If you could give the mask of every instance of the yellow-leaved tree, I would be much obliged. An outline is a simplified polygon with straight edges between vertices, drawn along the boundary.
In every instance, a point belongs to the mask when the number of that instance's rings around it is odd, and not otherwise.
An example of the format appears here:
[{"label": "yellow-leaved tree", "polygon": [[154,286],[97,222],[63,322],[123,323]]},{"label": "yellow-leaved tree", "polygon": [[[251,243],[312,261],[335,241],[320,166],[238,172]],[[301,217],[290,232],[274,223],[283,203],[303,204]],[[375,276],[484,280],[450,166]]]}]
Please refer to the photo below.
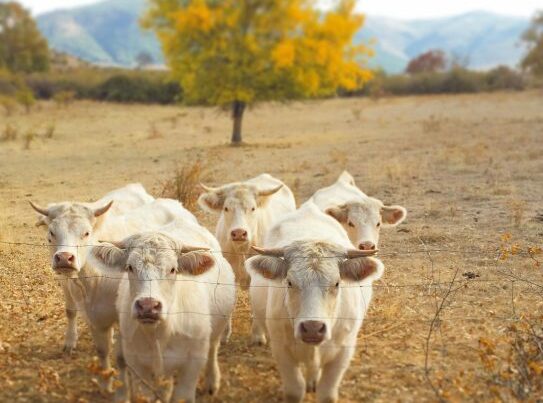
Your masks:
[{"label": "yellow-leaved tree", "polygon": [[339,89],[351,90],[361,87],[372,75],[363,65],[372,52],[366,46],[353,44],[353,38],[364,22],[364,17],[354,12],[355,0],[339,0],[329,12],[318,11],[316,0],[149,0],[150,5],[142,25],[155,31],[160,39],[167,62],[176,78],[180,81],[187,102],[221,106],[232,110],[233,124],[232,143],[236,144],[242,141],[242,119],[247,106],[260,101],[319,97],[333,95]]}]

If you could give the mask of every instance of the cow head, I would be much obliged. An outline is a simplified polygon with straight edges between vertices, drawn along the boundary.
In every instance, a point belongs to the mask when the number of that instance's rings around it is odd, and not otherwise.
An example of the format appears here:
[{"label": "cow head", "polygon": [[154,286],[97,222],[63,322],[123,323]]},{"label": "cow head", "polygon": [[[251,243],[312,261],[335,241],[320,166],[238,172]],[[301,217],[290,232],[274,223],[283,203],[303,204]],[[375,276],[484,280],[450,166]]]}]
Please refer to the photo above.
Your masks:
[{"label": "cow head", "polygon": [[112,207],[113,201],[99,208],[92,208],[80,203],[62,203],[43,208],[31,202],[32,208],[40,215],[36,226],[43,226],[47,228],[46,238],[50,249],[52,269],[57,273],[72,276],[78,273],[86,263],[88,247],[97,241],[95,234],[107,212]]},{"label": "cow head", "polygon": [[269,280],[280,283],[287,288],[285,302],[289,318],[293,318],[294,337],[305,343],[317,345],[332,338],[332,330],[338,316],[337,305],[344,284],[363,282],[369,284],[382,276],[384,266],[379,260],[367,257],[377,252],[373,251],[347,250],[334,244],[320,242],[298,241],[284,248],[278,249],[267,249],[253,248],[261,255],[250,258],[246,262],[246,267],[248,271],[255,273]]},{"label": "cow head", "polygon": [[219,220],[223,224],[224,234],[218,234],[221,239],[226,240],[236,248],[247,249],[249,245],[253,244],[255,235],[257,231],[259,210],[266,205],[270,197],[279,191],[284,186],[282,185],[267,189],[258,189],[255,185],[239,184],[232,184],[217,188],[211,188],[203,186],[206,192],[201,195],[199,199],[199,204],[205,211],[219,212],[221,216]]},{"label": "cow head", "polygon": [[334,218],[343,225],[347,232],[352,243],[362,250],[371,250],[378,247],[380,231],[381,227],[391,227],[396,226],[402,222],[405,218],[407,213],[405,208],[401,206],[385,206],[380,200],[369,197],[362,201],[355,201],[340,205],[328,208],[325,212]]},{"label": "cow head", "polygon": [[132,236],[118,243],[106,243],[92,248],[90,258],[96,266],[107,274],[114,276],[122,273],[126,273],[129,284],[132,318],[143,324],[156,324],[167,319],[169,313],[173,312],[172,308],[178,296],[175,290],[179,275],[197,276],[206,272],[215,265],[214,258],[202,248],[192,247],[180,244],[169,236],[159,233],[144,233]]}]

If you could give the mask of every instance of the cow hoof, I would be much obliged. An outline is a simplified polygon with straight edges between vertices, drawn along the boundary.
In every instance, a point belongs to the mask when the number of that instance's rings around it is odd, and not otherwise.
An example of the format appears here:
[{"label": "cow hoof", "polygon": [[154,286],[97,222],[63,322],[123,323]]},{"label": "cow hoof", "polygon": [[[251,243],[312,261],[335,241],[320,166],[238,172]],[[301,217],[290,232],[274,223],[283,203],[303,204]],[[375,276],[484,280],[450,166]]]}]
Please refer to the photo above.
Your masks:
[{"label": "cow hoof", "polygon": [[73,354],[75,350],[75,346],[67,345],[66,344],[63,348],[63,354],[68,355],[68,356]]},{"label": "cow hoof", "polygon": [[317,386],[317,382],[315,381],[308,381],[306,385],[306,392],[309,393],[316,393]]},{"label": "cow hoof", "polygon": [[263,335],[253,335],[251,339],[251,343],[253,346],[257,346],[261,347],[266,345],[267,343],[266,337]]}]

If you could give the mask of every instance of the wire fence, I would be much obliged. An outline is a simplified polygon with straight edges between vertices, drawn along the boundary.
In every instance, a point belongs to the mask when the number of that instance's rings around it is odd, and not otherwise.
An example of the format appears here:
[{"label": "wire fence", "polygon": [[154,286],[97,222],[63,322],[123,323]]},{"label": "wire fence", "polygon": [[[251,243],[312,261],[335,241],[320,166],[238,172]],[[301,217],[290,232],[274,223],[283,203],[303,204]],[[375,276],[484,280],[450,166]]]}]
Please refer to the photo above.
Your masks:
[{"label": "wire fence", "polygon": [[[371,308],[363,319],[364,323],[357,343],[336,342],[333,338],[321,345],[321,349],[355,349],[360,341],[392,332],[396,329],[416,323],[423,327],[424,349],[425,355],[424,376],[437,397],[441,396],[432,375],[432,353],[437,347],[432,344],[443,342],[447,347],[478,349],[473,341],[446,341],[435,339],[445,322],[456,325],[460,323],[489,324],[495,328],[513,324],[530,315],[530,306],[535,306],[543,301],[543,277],[540,267],[540,253],[538,248],[512,248],[502,244],[464,249],[439,247],[429,247],[421,241],[421,247],[396,251],[379,252],[373,257],[384,260],[385,270],[398,271],[397,260],[416,256],[428,265],[424,280],[402,282],[386,277],[373,284],[342,282],[339,288],[344,290],[373,288],[381,298],[380,304],[385,303],[390,294],[407,292],[409,296],[404,301],[403,313],[398,316],[379,314],[379,306]],[[120,273],[115,275],[99,271],[90,271],[73,272],[70,277],[49,272],[33,270],[31,276],[43,282],[53,281],[83,290],[73,311],[96,312],[103,308],[88,305],[85,289],[95,280],[108,281],[118,285],[123,281],[195,283],[211,286],[215,288],[235,288],[239,291],[254,288],[271,288],[288,295],[289,284],[277,282],[245,286],[232,282],[221,282],[218,275],[216,281],[187,276],[160,276],[138,279]],[[14,251],[19,248],[46,249],[53,247],[92,248],[104,244],[74,245],[50,245],[45,243],[0,241],[0,245],[5,247],[4,252]],[[209,316],[228,319],[228,315],[218,310],[205,311],[173,309],[162,313],[164,318]],[[275,321],[287,321],[294,323],[296,317],[288,315],[261,316],[248,313],[246,308],[233,313],[233,319],[266,321],[271,324]],[[477,297],[468,293],[475,289],[495,294],[493,299],[501,304],[500,308],[509,307],[495,312],[483,303],[477,304]],[[25,307],[29,312],[34,309],[32,299],[23,291],[23,300],[4,297],[1,302],[4,307],[15,306]],[[311,320],[352,321],[362,320],[360,315],[339,315],[330,316],[312,316]],[[206,361],[207,357],[178,352],[164,354],[164,359],[193,360]],[[226,253],[219,250],[203,250],[214,255],[250,257],[259,253]],[[169,250],[180,252],[174,248],[137,247],[140,249]],[[295,340],[292,349],[307,347],[302,341]],[[0,267],[0,275],[10,275],[10,267]],[[318,259],[342,259],[344,255],[329,255]],[[131,315],[132,311],[119,310],[119,315]],[[195,342],[208,342],[208,338],[195,338]],[[151,350],[135,354],[153,355]],[[515,300],[521,296],[525,299],[520,304]],[[313,286],[326,290],[331,286]],[[314,257],[303,256],[299,259],[314,259]],[[475,258],[476,263],[465,265]],[[423,307],[417,306],[423,300]],[[365,327],[374,330],[366,332]],[[533,315],[538,314],[534,307]]]}]

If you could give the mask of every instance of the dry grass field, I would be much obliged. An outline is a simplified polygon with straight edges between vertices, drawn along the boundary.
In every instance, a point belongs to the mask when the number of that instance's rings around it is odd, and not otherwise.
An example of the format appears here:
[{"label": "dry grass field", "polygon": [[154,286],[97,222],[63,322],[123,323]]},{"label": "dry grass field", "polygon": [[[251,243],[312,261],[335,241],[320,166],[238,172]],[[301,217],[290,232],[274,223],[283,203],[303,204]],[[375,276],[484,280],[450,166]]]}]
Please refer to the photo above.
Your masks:
[{"label": "dry grass field", "polygon": [[[333,182],[342,169],[349,169],[363,191],[388,203],[403,204],[408,210],[407,220],[397,228],[382,232],[381,257],[386,267],[385,276],[376,284],[373,302],[362,329],[355,358],[341,386],[341,402],[504,401],[516,399],[508,390],[532,388],[514,368],[516,357],[509,354],[508,340],[524,328],[515,322],[527,319],[540,327],[543,320],[543,262],[535,247],[543,244],[543,95],[533,92],[453,96],[428,96],[379,99],[342,99],[282,105],[264,104],[248,113],[244,129],[248,145],[236,148],[227,147],[231,123],[229,117],[212,109],[153,106],[130,106],[79,102],[62,109],[52,103],[40,103],[33,112],[0,117],[0,138],[8,125],[17,130],[17,139],[0,141],[0,242],[43,243],[44,235],[34,226],[35,216],[26,202],[29,198],[41,204],[63,200],[88,201],[129,182],[141,182],[156,196],[178,167],[200,161],[205,182],[212,185],[243,179],[266,171],[286,181],[301,203],[317,189]],[[47,249],[39,246],[0,244],[0,401],[109,401],[111,397],[101,395],[92,379],[93,348],[85,323],[80,323],[80,344],[72,357],[61,354],[65,321],[61,292],[48,263]],[[224,382],[218,398],[203,401],[226,402],[276,402],[281,401],[279,376],[268,347],[249,347],[249,310],[246,292],[239,292],[232,339],[219,353]],[[208,228],[213,228],[216,218],[194,211]],[[537,374],[543,364],[535,362],[528,369]]]}]

